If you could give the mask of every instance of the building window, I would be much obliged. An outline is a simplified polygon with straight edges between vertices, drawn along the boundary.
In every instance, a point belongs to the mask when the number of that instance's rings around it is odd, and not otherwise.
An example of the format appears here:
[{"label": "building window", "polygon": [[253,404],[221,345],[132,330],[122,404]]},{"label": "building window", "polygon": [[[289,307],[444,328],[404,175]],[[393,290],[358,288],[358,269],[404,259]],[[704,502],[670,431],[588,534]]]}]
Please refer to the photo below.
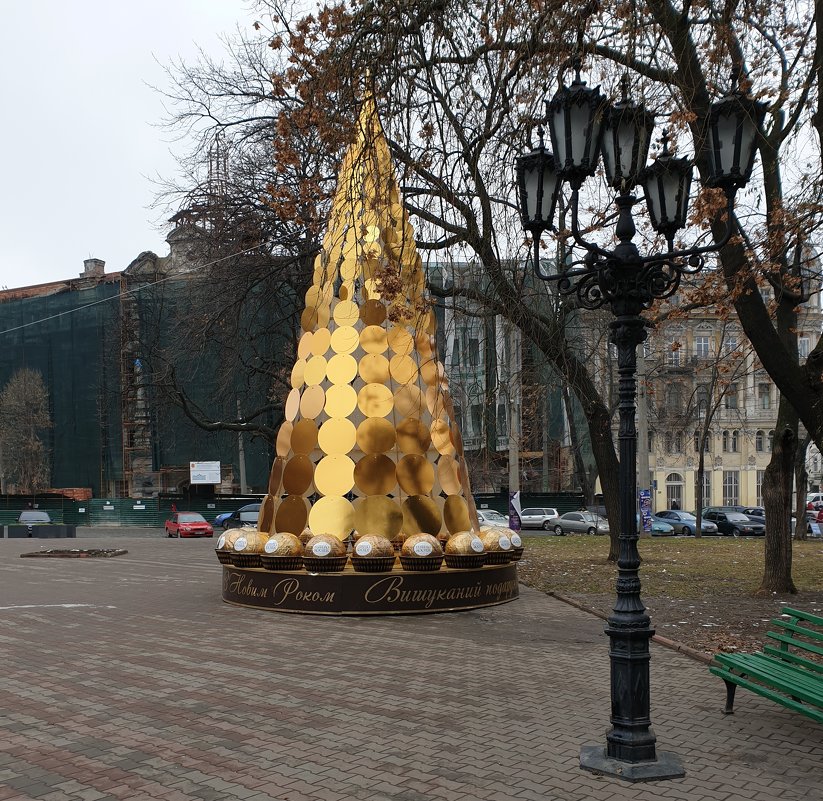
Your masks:
[{"label": "building window", "polygon": [[729,430],[723,430],[722,435],[722,448],[723,452],[729,452],[729,443],[730,445]]},{"label": "building window", "polygon": [[735,453],[739,452],[739,434],[738,430],[733,430],[731,433],[730,452]]},{"label": "building window", "polygon": [[773,450],[774,430],[770,430],[768,433],[768,438],[766,443],[768,452],[771,452]]},{"label": "building window", "polygon": [[460,354],[460,340],[458,336],[455,336],[453,341],[452,358],[452,365],[459,366],[461,361]]},{"label": "building window", "polygon": [[763,505],[763,495],[762,491],[763,483],[765,475],[765,470],[758,470],[756,474],[756,505],[761,506]]},{"label": "building window", "polygon": [[674,453],[680,454],[683,453],[683,440],[682,433],[678,432],[674,435],[673,449],[674,447]]},{"label": "building window", "polygon": [[709,358],[710,352],[710,337],[706,335],[700,335],[695,337],[694,342],[694,352],[696,357],[700,359],[705,359]]},{"label": "building window", "polygon": [[684,483],[682,475],[678,473],[669,473],[666,478],[666,497],[667,509],[683,509],[683,487]]},{"label": "building window", "polygon": [[765,410],[771,409],[771,386],[766,383],[760,383],[758,386],[758,394],[759,408]]},{"label": "building window", "polygon": [[727,334],[724,339],[723,344],[723,353],[727,355],[734,353],[738,351],[738,339],[736,334]]},{"label": "building window", "polygon": [[482,432],[482,407],[478,404],[473,404],[470,408],[472,432],[474,436],[480,436]]},{"label": "building window", "polygon": [[673,437],[670,432],[666,432],[664,436],[664,448],[666,453],[671,454],[673,451]]},{"label": "building window", "polygon": [[798,338],[798,350],[800,358],[807,358],[809,354],[810,350],[810,340],[808,336],[802,336]]},{"label": "building window", "polygon": [[765,438],[764,431],[760,430],[757,430],[755,436],[755,450],[758,452],[763,452],[765,449]]},{"label": "building window", "polygon": [[723,505],[728,506],[739,505],[739,471],[733,470],[723,470]]},{"label": "building window", "polygon": [[468,341],[468,362],[470,366],[478,366],[480,361],[480,357],[479,340],[475,338],[470,338]]},{"label": "building window", "polygon": [[703,472],[703,505],[711,505],[711,478],[712,476],[711,471],[707,470]]},{"label": "building window", "polygon": [[[702,433],[699,429],[694,431],[694,448],[695,452],[699,453],[700,449],[700,440]],[[710,443],[711,439],[711,434],[707,433],[705,438],[704,445],[704,453],[709,453],[711,449]]]},{"label": "building window", "polygon": [[738,409],[738,394],[739,388],[737,383],[731,383],[728,388],[725,395],[725,409]]},{"label": "building window", "polygon": [[680,354],[681,346],[679,341],[672,341],[669,346],[669,350],[667,358],[669,366],[675,367],[679,367],[681,363],[681,356]]},{"label": "building window", "polygon": [[501,434],[507,431],[507,421],[506,408],[505,404],[500,403],[502,404],[498,404],[497,411],[497,418],[498,434]]},{"label": "building window", "polygon": [[460,406],[455,404],[454,409],[455,421],[458,429],[462,432],[463,428],[462,410]]},{"label": "building window", "polygon": [[666,407],[669,411],[674,412],[682,411],[683,405],[683,398],[682,385],[678,382],[670,384],[666,389],[665,394],[665,401]]},{"label": "building window", "polygon": [[695,402],[698,418],[702,419],[708,413],[709,403],[709,390],[708,386],[700,384],[696,389],[695,394]]}]

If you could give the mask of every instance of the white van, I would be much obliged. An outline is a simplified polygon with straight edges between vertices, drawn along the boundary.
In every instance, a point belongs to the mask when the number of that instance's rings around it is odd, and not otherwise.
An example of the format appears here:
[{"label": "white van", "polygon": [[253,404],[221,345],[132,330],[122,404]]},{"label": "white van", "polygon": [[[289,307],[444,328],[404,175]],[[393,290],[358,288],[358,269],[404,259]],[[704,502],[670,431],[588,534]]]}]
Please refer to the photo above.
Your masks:
[{"label": "white van", "polygon": [[819,508],[823,507],[823,493],[808,493],[807,496],[807,507],[810,502],[814,508]]}]

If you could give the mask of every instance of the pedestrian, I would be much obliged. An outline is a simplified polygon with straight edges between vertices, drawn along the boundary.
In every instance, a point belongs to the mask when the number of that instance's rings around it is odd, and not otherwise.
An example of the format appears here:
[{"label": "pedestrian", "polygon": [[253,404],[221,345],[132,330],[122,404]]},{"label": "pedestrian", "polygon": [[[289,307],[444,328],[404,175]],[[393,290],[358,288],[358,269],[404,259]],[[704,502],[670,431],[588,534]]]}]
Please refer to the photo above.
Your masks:
[{"label": "pedestrian", "polygon": [[680,510],[680,506],[677,500],[676,499],[672,501],[671,508],[673,510]]}]

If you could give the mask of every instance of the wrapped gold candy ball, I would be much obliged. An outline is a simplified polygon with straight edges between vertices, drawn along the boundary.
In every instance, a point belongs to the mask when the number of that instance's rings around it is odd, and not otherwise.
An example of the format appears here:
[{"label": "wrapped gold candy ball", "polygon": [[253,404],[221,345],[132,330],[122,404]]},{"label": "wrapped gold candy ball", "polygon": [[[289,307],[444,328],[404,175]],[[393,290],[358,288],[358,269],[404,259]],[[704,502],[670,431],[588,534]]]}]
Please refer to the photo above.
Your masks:
[{"label": "wrapped gold candy ball", "polygon": [[220,535],[216,544],[217,549],[230,551],[233,550],[234,541],[247,531],[245,529],[237,528],[230,529]]},{"label": "wrapped gold candy ball", "polygon": [[361,536],[356,540],[354,548],[353,556],[362,557],[394,557],[394,547],[391,541],[382,535],[367,534]]},{"label": "wrapped gold candy ball", "polygon": [[264,543],[263,552],[272,556],[301,556],[303,552],[303,546],[298,537],[293,534],[285,532],[280,532],[269,537],[267,541]]},{"label": "wrapped gold candy ball", "polygon": [[321,558],[328,558],[341,557],[346,555],[346,548],[343,542],[335,536],[327,534],[319,534],[314,536],[304,545],[304,557]]},{"label": "wrapped gold candy ball", "polygon": [[429,534],[420,533],[409,536],[403,543],[401,550],[402,555],[412,557],[425,557],[443,555],[443,548],[437,538]]},{"label": "wrapped gold candy ball", "polygon": [[480,533],[480,538],[486,550],[487,555],[486,564],[504,564],[510,561],[514,554],[508,529],[500,528],[495,528]]},{"label": "wrapped gold candy ball", "polygon": [[466,555],[476,553],[482,553],[486,550],[483,542],[474,531],[467,531],[455,534],[448,539],[445,549],[445,554]]},{"label": "wrapped gold candy ball", "polygon": [[263,552],[264,546],[269,537],[268,533],[258,531],[257,529],[245,529],[239,530],[239,536],[234,539],[232,548],[235,552],[258,553]]}]

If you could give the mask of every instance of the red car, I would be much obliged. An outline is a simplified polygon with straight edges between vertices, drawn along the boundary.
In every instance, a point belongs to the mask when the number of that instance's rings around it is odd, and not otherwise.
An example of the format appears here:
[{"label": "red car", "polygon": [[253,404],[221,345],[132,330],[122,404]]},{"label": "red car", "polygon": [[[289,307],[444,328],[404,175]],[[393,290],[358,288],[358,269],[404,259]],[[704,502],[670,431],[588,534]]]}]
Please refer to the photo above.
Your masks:
[{"label": "red car", "polygon": [[179,512],[173,514],[171,518],[165,522],[165,531],[168,537],[213,537],[213,527],[199,513],[185,512]]}]

